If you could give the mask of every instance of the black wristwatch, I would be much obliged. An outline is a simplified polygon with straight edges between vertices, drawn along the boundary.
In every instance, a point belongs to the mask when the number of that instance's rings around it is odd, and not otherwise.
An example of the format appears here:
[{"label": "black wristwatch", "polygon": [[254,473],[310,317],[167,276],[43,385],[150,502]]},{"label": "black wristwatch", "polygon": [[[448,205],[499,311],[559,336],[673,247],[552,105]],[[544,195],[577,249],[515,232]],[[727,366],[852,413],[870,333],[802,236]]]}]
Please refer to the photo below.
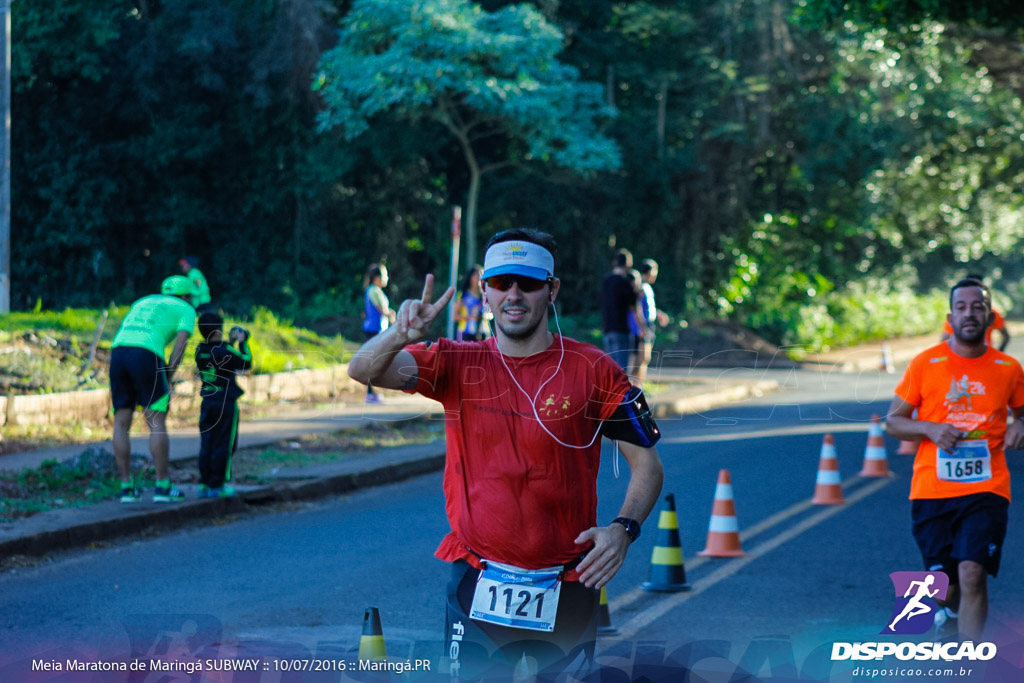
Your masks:
[{"label": "black wristwatch", "polygon": [[611,524],[620,524],[624,526],[631,542],[635,542],[641,533],[641,526],[639,522],[633,519],[623,517],[619,517],[611,521]]}]

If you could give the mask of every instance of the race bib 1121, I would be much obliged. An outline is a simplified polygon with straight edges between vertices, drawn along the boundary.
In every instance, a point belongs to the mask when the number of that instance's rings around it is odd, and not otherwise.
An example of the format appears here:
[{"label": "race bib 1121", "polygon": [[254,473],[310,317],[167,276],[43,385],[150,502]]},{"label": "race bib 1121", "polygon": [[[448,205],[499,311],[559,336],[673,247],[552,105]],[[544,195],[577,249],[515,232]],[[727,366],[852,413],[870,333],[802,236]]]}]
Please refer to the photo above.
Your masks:
[{"label": "race bib 1121", "polygon": [[526,570],[513,566],[488,561],[478,578],[469,617],[475,620],[511,627],[549,632],[554,630],[561,585],[561,566],[538,570]]}]

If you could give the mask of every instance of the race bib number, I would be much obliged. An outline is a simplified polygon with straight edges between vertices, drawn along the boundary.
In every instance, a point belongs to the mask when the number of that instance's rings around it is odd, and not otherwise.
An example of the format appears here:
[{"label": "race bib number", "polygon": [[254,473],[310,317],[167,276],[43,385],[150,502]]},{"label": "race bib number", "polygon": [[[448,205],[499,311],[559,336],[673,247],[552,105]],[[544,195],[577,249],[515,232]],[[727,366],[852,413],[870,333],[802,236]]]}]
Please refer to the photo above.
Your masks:
[{"label": "race bib number", "polygon": [[938,448],[937,461],[937,475],[940,480],[962,483],[971,483],[985,481],[991,479],[991,459],[987,439],[961,441],[951,453]]},{"label": "race bib number", "polygon": [[517,628],[549,632],[553,631],[560,593],[562,568],[558,567],[536,570],[526,570],[513,566],[488,561],[479,575],[470,611],[470,619]]}]

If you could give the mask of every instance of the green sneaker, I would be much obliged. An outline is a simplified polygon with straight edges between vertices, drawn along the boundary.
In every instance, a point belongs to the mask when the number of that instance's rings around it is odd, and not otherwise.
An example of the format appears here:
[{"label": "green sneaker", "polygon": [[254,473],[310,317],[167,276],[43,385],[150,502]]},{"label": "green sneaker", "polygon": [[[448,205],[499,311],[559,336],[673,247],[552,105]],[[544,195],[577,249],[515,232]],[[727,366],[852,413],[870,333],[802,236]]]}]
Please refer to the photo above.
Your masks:
[{"label": "green sneaker", "polygon": [[228,485],[225,485],[221,487],[211,488],[207,488],[198,495],[202,498],[224,498],[237,496],[234,488]]},{"label": "green sneaker", "polygon": [[136,488],[129,486],[122,486],[121,490],[120,499],[120,503],[137,503],[141,501],[141,492]]},{"label": "green sneaker", "polygon": [[155,487],[154,492],[153,501],[156,503],[164,503],[179,502],[185,499],[185,494],[172,485],[165,487]]}]

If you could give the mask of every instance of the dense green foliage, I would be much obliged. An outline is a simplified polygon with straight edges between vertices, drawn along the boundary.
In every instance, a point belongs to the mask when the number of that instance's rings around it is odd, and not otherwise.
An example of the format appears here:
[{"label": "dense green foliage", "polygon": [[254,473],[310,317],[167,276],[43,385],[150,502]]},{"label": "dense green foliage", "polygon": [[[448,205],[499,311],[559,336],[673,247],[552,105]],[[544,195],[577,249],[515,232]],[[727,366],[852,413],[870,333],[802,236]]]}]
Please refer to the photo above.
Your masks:
[{"label": "dense green foliage", "polygon": [[314,87],[323,94],[326,107],[319,117],[323,130],[340,126],[350,140],[367,131],[371,119],[385,112],[415,124],[424,119],[440,125],[451,135],[463,153],[470,178],[467,198],[465,268],[477,261],[476,218],[481,176],[507,166],[549,162],[587,175],[618,168],[620,161],[616,144],[601,133],[598,125],[615,112],[603,102],[600,84],[579,82],[577,69],[557,61],[565,37],[535,9],[525,4],[508,6],[490,14],[468,0],[429,0],[412,4],[404,0],[357,0],[344,21],[338,44],[323,56]]},{"label": "dense green foliage", "polygon": [[997,27],[1024,26],[1024,6],[1017,0],[803,0],[800,15],[809,22],[826,23],[838,23],[844,20],[854,20],[881,26],[900,26],[931,20],[973,23]]},{"label": "dense green foliage", "polygon": [[[503,228],[531,224],[554,233],[562,245],[563,305],[567,314],[586,316],[596,311],[595,289],[614,245],[660,261],[659,303],[673,314],[727,316],[763,329],[776,342],[800,337],[809,324],[839,342],[853,319],[876,325],[870,314],[975,269],[990,274],[997,289],[1019,294],[1024,271],[1012,256],[1021,247],[1024,170],[1020,3],[992,0],[978,2],[795,0],[537,0],[531,3],[373,0],[117,0],[105,3],[40,0],[13,3],[12,305],[16,308],[121,305],[154,290],[185,253],[197,255],[219,305],[240,314],[260,305],[296,320],[331,314],[358,317],[362,273],[372,260],[389,264],[393,301],[417,292],[425,272],[446,273],[451,206],[464,203],[476,177],[481,202],[476,217],[481,240]],[[501,167],[474,177],[465,148],[438,114],[441,95],[451,112],[485,114],[473,157]],[[552,163],[574,140],[616,152],[617,170],[582,175]],[[595,118],[573,121],[571,97],[550,108],[531,86],[549,70],[561,76],[567,93],[585,93],[583,110]],[[426,7],[450,9],[430,16],[444,28],[395,31]],[[525,120],[554,147],[539,147],[517,127]],[[358,117],[340,106],[342,92],[357,92]],[[807,312],[818,310],[839,321],[834,334]],[[515,37],[517,49],[503,51],[492,43]],[[895,323],[916,318],[918,311],[890,314]],[[355,44],[369,70],[344,49]]]}]

